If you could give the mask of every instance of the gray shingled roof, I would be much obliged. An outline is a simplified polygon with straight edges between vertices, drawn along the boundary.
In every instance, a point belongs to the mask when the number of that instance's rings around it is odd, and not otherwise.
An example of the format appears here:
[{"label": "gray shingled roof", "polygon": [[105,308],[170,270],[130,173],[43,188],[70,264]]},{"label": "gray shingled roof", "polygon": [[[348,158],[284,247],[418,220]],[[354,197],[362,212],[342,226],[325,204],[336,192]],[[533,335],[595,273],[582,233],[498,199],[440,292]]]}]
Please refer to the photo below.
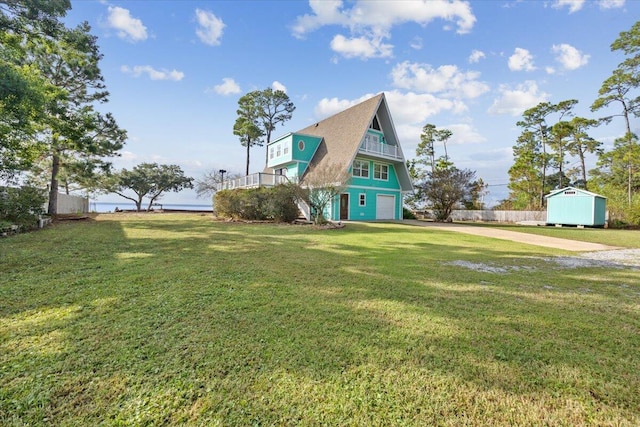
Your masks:
[{"label": "gray shingled roof", "polygon": [[349,167],[358,149],[364,135],[377,110],[384,95],[380,94],[297,132],[301,134],[322,137],[323,139],[310,165],[310,170],[323,164],[337,164],[345,169]]},{"label": "gray shingled roof", "polygon": [[[344,169],[348,169],[356,155],[366,131],[382,103],[386,102],[384,92],[334,115],[319,122],[300,130],[294,133],[321,137],[323,139],[310,165],[308,173],[312,174],[315,167],[320,167],[324,164],[328,165],[337,164]],[[403,190],[408,190],[412,188],[406,167],[403,162],[402,167],[397,168]],[[396,139],[394,133],[392,140]]]}]

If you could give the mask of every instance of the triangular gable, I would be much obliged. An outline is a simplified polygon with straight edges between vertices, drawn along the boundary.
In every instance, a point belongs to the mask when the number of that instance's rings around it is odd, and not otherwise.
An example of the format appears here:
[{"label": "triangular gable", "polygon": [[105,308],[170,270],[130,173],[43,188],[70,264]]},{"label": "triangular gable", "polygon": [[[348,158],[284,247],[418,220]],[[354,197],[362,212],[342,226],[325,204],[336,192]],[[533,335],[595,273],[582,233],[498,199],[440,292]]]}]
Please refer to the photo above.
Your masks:
[{"label": "triangular gable", "polygon": [[[295,132],[324,138],[317,151],[310,165],[309,173],[313,174],[313,169],[327,165],[336,164],[345,170],[349,168],[358,152],[361,143],[374,117],[378,114],[380,125],[387,141],[392,145],[397,145],[401,153],[402,153],[384,94],[384,92],[306,128]],[[411,191],[413,187],[405,162],[394,162],[402,191]]]},{"label": "triangular gable", "polygon": [[563,193],[566,191],[576,191],[576,192],[584,195],[588,195],[594,197],[598,197],[604,199],[606,199],[606,197],[590,192],[586,190],[574,187],[569,186],[561,189],[551,191],[551,192],[543,197],[548,198],[553,197],[555,196]]}]

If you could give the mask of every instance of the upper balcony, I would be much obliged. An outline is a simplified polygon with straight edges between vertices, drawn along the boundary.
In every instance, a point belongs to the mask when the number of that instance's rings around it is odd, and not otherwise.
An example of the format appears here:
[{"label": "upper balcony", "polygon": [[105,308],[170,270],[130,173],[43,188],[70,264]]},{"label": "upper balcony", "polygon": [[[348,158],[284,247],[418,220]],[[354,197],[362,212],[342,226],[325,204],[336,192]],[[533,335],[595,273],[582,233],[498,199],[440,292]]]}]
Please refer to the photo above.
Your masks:
[{"label": "upper balcony", "polygon": [[390,145],[378,142],[377,142],[371,138],[365,138],[361,144],[359,149],[359,153],[364,154],[387,158],[388,159],[403,160],[403,156],[398,146],[394,145]]},{"label": "upper balcony", "polygon": [[255,173],[243,177],[227,180],[221,183],[216,184],[216,191],[233,189],[244,188],[271,187],[288,182],[288,178],[284,175],[280,175],[264,173]]}]

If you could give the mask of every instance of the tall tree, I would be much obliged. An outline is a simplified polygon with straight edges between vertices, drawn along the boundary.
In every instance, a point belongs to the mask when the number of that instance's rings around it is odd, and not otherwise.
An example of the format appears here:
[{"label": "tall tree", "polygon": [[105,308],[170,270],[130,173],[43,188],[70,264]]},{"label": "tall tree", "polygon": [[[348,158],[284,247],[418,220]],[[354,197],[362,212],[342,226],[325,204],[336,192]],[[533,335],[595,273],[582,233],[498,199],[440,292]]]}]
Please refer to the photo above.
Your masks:
[{"label": "tall tree", "polygon": [[423,128],[420,138],[420,141],[416,149],[416,163],[428,166],[429,165],[432,173],[436,168],[435,143],[440,141],[443,145],[445,155],[444,156],[444,161],[449,161],[449,159],[446,144],[452,135],[451,131],[447,129],[438,129],[434,124],[426,124]]},{"label": "tall tree", "polygon": [[60,20],[71,7],[69,0],[1,0],[0,5],[0,85],[0,178],[9,178],[19,171],[27,169],[34,160],[38,158],[41,147],[35,136],[39,129],[44,117],[45,105],[61,93],[59,89],[49,83],[40,71],[37,65],[31,62],[33,47],[56,43],[64,27]]},{"label": "tall tree", "polygon": [[94,109],[97,103],[104,103],[108,101],[108,95],[98,63],[102,57],[99,51],[96,37],[90,34],[90,26],[85,22],[76,28],[63,31],[58,42],[36,47],[33,52],[33,61],[51,84],[62,89],[65,94],[46,105],[44,127],[40,135],[44,148],[43,155],[51,159],[51,173],[49,191],[49,214],[55,214],[57,209],[58,177],[61,169],[72,165],[77,170],[91,171],[98,167],[107,168],[108,164],[103,158],[116,155],[123,145],[126,138],[126,132],[119,128],[111,113],[103,114]]},{"label": "tall tree", "polygon": [[250,147],[263,145],[262,137],[264,136],[264,132],[260,127],[260,121],[261,111],[259,99],[260,99],[260,91],[254,91],[246,94],[241,97],[238,102],[237,118],[233,128],[234,135],[238,136],[242,146],[246,147],[246,175],[249,175],[250,157]]},{"label": "tall tree", "polygon": [[575,117],[569,122],[570,126],[569,143],[567,147],[569,154],[579,157],[580,165],[581,178],[584,188],[588,189],[587,175],[585,158],[587,153],[600,153],[601,142],[597,141],[588,134],[588,130],[593,127],[598,126],[600,122],[594,119],[588,119],[581,117]]},{"label": "tall tree", "polygon": [[526,130],[519,136],[516,144],[513,148],[514,163],[510,168],[508,172],[509,176],[509,182],[508,186],[510,193],[509,199],[514,209],[520,209],[529,210],[541,208],[539,195],[545,192],[542,182],[542,172],[543,160],[537,138],[533,131]]},{"label": "tall tree", "polygon": [[544,195],[549,157],[547,154],[548,137],[549,127],[546,122],[546,118],[554,112],[554,105],[548,102],[543,102],[534,107],[527,110],[523,113],[523,120],[517,122],[517,125],[530,132],[530,136],[535,137],[541,149],[540,157],[542,161],[541,164],[541,185],[539,186],[540,192],[538,196],[540,209],[544,203]]},{"label": "tall tree", "polygon": [[426,124],[423,128],[423,130],[420,136],[420,141],[416,149],[416,162],[425,165],[429,165],[432,172],[435,170],[435,147],[434,145],[436,137],[436,126],[432,124]]},{"label": "tall tree", "polygon": [[[273,90],[271,87],[259,92],[256,99],[258,105],[259,111],[258,111],[260,126],[266,138],[266,146],[268,146],[271,140],[271,136],[277,125],[285,122],[291,119],[295,107],[293,103],[285,92],[281,90]],[[265,151],[265,167],[268,161],[268,151]]]},{"label": "tall tree", "polygon": [[551,127],[549,145],[554,151],[552,157],[558,169],[559,182],[558,185],[562,189],[567,182],[563,182],[563,178],[565,175],[564,166],[566,162],[565,159],[568,149],[570,143],[569,138],[571,134],[572,128],[570,123],[566,121],[559,121]]},{"label": "tall tree", "polygon": [[[177,192],[187,188],[193,188],[193,178],[187,177],[178,165],[160,165],[156,163],[141,163],[130,170],[124,169],[120,172],[114,175],[112,180],[107,190],[116,194],[135,203],[137,211],[141,211],[143,198],[147,197],[149,200],[147,211],[150,211],[154,203],[162,197],[163,193],[168,192]],[[124,192],[130,189],[135,195],[135,197],[129,196]]]},{"label": "tall tree", "polygon": [[[638,144],[637,139],[632,132],[630,120],[631,116],[640,117],[640,95],[632,92],[640,87],[640,20],[628,31],[621,32],[619,36],[611,45],[611,51],[622,51],[627,57],[613,72],[611,76],[604,81],[598,93],[598,97],[591,106],[591,111],[596,111],[615,103],[620,104],[621,112],[604,118],[608,120],[615,116],[622,116],[625,122],[626,130],[624,137],[628,154],[624,157],[628,158],[627,169],[627,178],[626,182],[628,205],[630,206],[632,201],[634,174],[638,171],[634,170],[632,160]],[[618,146],[615,150],[622,148]]]},{"label": "tall tree", "polygon": [[541,168],[541,184],[539,187],[540,191],[538,204],[540,208],[544,205],[544,197],[546,193],[547,185],[547,170],[553,160],[553,156],[546,151],[550,141],[551,126],[547,121],[552,114],[557,114],[556,122],[560,122],[566,116],[572,116],[572,109],[578,101],[572,99],[563,101],[557,104],[553,104],[548,102],[539,103],[538,105],[527,110],[523,114],[523,120],[517,122],[517,125],[523,128],[523,132],[529,131],[536,140],[540,148]]}]

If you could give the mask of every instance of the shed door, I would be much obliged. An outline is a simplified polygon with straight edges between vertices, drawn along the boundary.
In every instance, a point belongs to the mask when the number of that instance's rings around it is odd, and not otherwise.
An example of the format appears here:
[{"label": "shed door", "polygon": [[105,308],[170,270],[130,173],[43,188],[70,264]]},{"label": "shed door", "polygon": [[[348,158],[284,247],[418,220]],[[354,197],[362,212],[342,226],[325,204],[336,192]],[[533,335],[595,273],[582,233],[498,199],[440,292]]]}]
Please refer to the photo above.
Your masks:
[{"label": "shed door", "polygon": [[395,195],[377,195],[376,212],[376,219],[395,219]]}]

